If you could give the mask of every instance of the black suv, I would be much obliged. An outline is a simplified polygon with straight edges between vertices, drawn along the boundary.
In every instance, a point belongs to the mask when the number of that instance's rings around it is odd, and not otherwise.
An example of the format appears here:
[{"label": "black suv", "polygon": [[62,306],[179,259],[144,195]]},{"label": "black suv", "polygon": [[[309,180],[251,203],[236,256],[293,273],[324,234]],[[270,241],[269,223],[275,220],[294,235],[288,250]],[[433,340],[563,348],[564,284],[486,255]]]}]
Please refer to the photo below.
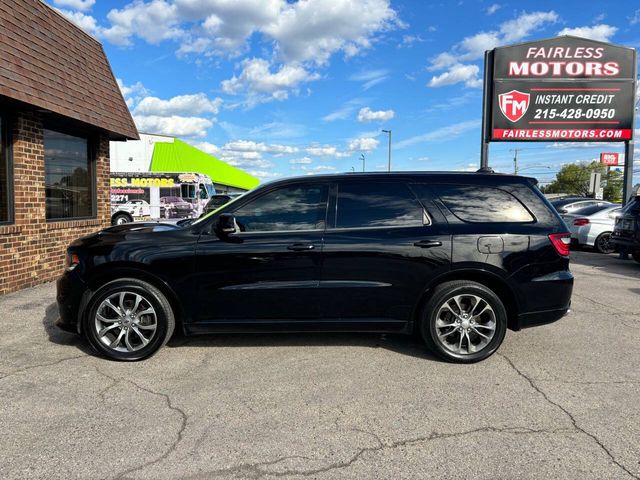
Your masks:
[{"label": "black suv", "polygon": [[630,253],[636,261],[640,262],[640,196],[633,196],[630,200],[622,209],[615,221],[614,230],[609,240],[617,250],[621,252]]},{"label": "black suv", "polygon": [[154,223],[117,225],[73,242],[68,249],[68,268],[58,283],[59,326],[85,335],[96,351],[118,360],[137,360],[150,356],[168,341],[177,323],[186,335],[213,332],[313,331],[352,331],[418,333],[436,354],[451,361],[474,362],[490,356],[500,345],[507,330],[556,321],[569,310],[573,281],[569,268],[569,234],[562,220],[529,178],[483,173],[401,173],[393,174],[350,174],[289,179],[264,185],[186,227]]}]

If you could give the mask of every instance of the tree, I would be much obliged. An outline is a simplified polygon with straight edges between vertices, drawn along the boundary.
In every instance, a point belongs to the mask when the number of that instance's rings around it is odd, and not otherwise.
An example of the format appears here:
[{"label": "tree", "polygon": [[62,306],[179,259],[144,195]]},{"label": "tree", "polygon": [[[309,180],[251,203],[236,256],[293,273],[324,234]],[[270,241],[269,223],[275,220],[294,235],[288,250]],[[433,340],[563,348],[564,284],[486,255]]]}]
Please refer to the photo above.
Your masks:
[{"label": "tree", "polygon": [[604,185],[603,192],[604,199],[614,202],[620,202],[622,197],[622,190],[623,176],[621,172],[610,170],[604,165],[597,161],[566,164],[563,165],[557,174],[555,180],[548,185],[543,189],[544,193],[563,193],[571,195],[584,196],[590,196],[589,187],[591,172],[599,172]]}]

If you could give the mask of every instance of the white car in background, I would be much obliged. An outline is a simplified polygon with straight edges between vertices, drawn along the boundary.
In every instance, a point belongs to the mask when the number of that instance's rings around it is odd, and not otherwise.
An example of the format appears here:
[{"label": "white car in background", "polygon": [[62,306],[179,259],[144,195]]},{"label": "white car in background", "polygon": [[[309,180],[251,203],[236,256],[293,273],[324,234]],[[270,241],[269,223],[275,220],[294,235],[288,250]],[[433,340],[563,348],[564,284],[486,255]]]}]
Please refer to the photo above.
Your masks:
[{"label": "white car in background", "polygon": [[137,219],[149,217],[151,212],[149,203],[141,199],[134,199],[122,204],[112,204],[111,208],[112,220],[112,225],[119,225],[131,222]]},{"label": "white car in background", "polygon": [[600,253],[612,253],[614,248],[610,241],[610,237],[614,227],[616,217],[619,214],[622,207],[616,204],[611,204],[607,205],[595,205],[576,210],[569,214],[562,215],[571,232],[572,243],[593,248]]}]

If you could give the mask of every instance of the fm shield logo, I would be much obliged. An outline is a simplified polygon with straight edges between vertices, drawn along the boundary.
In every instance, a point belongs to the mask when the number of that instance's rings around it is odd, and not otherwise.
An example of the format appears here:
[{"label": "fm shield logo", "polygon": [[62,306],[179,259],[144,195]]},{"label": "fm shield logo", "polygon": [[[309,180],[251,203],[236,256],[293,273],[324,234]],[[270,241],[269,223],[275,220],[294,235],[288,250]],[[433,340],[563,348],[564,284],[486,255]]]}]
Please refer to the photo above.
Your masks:
[{"label": "fm shield logo", "polygon": [[527,111],[530,101],[530,95],[516,90],[513,90],[499,95],[499,102],[500,110],[507,119],[512,122],[516,122],[522,118]]}]

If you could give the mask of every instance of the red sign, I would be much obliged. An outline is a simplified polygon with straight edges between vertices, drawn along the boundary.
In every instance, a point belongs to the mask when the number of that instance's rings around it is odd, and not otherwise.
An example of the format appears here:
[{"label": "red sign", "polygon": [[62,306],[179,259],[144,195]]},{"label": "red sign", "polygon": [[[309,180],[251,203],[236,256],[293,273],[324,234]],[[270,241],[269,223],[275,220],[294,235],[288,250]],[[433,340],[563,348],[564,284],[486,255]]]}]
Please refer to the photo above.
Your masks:
[{"label": "red sign", "polygon": [[620,154],[618,153],[601,153],[600,158],[600,162],[603,164],[610,166],[616,166],[619,164],[619,160]]},{"label": "red sign", "polygon": [[522,118],[528,109],[530,96],[528,93],[525,93],[515,90],[510,91],[499,95],[499,105],[502,112],[505,117],[512,122],[516,122]]}]

